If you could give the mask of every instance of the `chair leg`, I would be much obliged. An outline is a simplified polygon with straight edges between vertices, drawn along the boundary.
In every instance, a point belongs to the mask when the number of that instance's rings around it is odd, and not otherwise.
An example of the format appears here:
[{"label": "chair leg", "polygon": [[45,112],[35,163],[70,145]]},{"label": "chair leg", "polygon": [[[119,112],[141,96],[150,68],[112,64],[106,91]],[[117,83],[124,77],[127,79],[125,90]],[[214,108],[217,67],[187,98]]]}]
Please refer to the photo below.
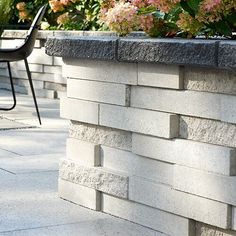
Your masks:
[{"label": "chair leg", "polygon": [[6,62],[7,64],[9,75],[11,87],[12,96],[13,100],[13,105],[11,107],[7,108],[1,107],[0,110],[9,111],[15,108],[16,104],[16,99],[14,85],[12,75],[10,66],[10,62],[6,61],[8,62]]},{"label": "chair leg", "polygon": [[41,126],[41,120],[39,111],[37,102],[34,89],[31,75],[29,68],[27,59],[24,59],[26,69],[28,78],[29,80],[29,82],[32,94],[35,106],[38,118],[40,124]]}]

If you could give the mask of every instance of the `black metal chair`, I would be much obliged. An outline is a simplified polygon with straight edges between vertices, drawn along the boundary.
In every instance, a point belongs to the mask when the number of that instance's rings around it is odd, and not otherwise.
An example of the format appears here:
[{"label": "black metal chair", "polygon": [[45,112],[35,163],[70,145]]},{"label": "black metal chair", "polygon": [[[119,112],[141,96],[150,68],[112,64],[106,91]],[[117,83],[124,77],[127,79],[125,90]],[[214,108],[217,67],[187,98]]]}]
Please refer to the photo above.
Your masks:
[{"label": "black metal chair", "polygon": [[15,108],[16,104],[16,97],[15,92],[12,75],[10,66],[10,62],[21,60],[24,60],[25,65],[27,74],[29,81],[30,86],[37,114],[40,125],[41,125],[41,120],[37,102],[31,75],[28,63],[27,58],[31,53],[33,50],[38,30],[42,19],[47,7],[47,5],[45,5],[40,8],[31,25],[24,42],[23,44],[16,48],[6,48],[0,49],[0,62],[6,62],[7,64],[9,74],[11,89],[13,100],[13,104],[11,107],[7,108],[1,107],[0,110],[9,111]]}]

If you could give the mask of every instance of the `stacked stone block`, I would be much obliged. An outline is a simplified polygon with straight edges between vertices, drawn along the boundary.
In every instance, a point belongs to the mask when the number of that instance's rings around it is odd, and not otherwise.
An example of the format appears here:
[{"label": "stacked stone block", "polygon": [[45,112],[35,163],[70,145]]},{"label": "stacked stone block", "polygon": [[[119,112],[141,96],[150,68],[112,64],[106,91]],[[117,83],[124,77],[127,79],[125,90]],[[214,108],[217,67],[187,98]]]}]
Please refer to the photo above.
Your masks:
[{"label": "stacked stone block", "polygon": [[235,76],[232,72],[213,69],[146,63],[132,63],[66,58],[63,67],[63,76],[67,77],[68,90],[67,95],[61,101],[61,116],[71,120],[67,145],[67,157],[60,163],[59,194],[63,198],[89,208],[120,217],[153,229],[157,235],[182,236],[231,236],[236,235],[236,148],[236,141]]},{"label": "stacked stone block", "polygon": [[[44,45],[47,37],[54,34],[53,30],[48,32],[40,32],[36,41],[34,49],[32,53],[28,59],[36,95],[37,97],[58,98],[66,96],[66,79],[62,75],[62,65],[63,63],[62,58],[52,56],[48,56],[45,52],[45,48]],[[23,60],[18,62],[12,62],[11,64],[12,72],[14,79],[15,88],[16,92],[26,94],[31,94],[27,74]],[[26,31],[11,31],[7,30],[2,35],[3,39],[1,42],[1,48],[13,48],[19,46],[22,42],[25,35]],[[1,63],[0,70],[0,88],[10,90],[11,89],[10,84],[8,71],[5,63]]]}]

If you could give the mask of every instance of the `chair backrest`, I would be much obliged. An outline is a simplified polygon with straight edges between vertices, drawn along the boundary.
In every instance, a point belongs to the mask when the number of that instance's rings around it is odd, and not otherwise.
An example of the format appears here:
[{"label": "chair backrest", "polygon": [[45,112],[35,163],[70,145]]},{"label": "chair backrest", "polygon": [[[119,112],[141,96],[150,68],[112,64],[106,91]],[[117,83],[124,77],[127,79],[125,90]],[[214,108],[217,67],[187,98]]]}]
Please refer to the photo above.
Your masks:
[{"label": "chair backrest", "polygon": [[41,21],[45,13],[47,6],[47,4],[46,4],[42,6],[37,13],[29,29],[26,37],[25,42],[22,48],[24,51],[25,57],[28,57],[31,53],[33,50],[35,42],[37,36],[38,30],[40,26]]}]

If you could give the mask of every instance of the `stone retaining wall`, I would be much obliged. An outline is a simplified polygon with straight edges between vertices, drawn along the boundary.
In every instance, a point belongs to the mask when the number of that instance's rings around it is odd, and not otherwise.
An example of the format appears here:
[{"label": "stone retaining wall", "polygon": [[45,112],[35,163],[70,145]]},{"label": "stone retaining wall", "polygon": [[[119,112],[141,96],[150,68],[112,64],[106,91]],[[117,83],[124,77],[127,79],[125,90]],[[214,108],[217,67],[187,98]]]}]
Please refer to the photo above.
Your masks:
[{"label": "stone retaining wall", "polygon": [[[89,59],[85,59],[86,55],[77,51],[78,56],[67,57],[69,52],[64,52],[62,47],[56,55],[64,57],[63,74],[67,79],[67,96],[61,99],[61,116],[71,120],[67,142],[67,157],[60,162],[59,185],[59,193],[60,197],[86,207],[117,216],[153,229],[153,236],[236,236],[236,230],[236,98],[235,93],[236,75],[234,71],[221,69],[216,66],[206,67],[198,66],[194,63],[170,63],[166,64],[150,62],[139,62],[136,55],[136,62],[123,62],[115,60],[109,51],[109,58],[103,60],[90,55]],[[56,54],[52,47],[57,47],[66,39],[53,39],[48,41],[47,52],[52,55]],[[86,39],[71,39],[73,47],[86,43]],[[105,38],[98,43],[104,43]],[[235,62],[229,62],[230,67]]]}]

